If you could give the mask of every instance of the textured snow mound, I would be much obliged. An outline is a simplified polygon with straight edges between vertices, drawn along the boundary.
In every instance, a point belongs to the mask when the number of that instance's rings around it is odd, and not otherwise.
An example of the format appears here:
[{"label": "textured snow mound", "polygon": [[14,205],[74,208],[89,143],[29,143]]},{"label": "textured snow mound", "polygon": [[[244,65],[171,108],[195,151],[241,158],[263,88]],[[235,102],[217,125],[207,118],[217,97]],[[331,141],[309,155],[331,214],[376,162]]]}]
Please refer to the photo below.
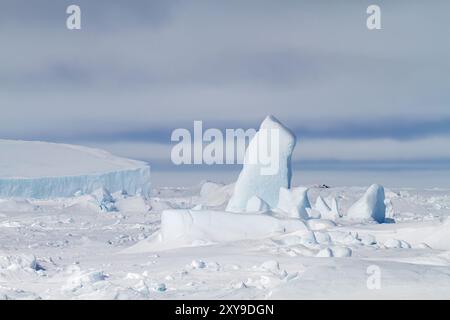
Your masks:
[{"label": "textured snow mound", "polygon": [[385,220],[385,216],[386,210],[384,189],[381,185],[374,184],[368,189],[361,199],[360,199],[348,209],[347,217],[353,220],[373,220],[379,223],[383,223]]},{"label": "textured snow mound", "polygon": [[307,228],[301,220],[295,219],[281,219],[262,214],[246,214],[207,210],[197,211],[185,209],[178,210],[164,210],[161,217],[161,226],[159,234],[152,238],[144,241],[129,249],[125,252],[134,253],[139,252],[163,250],[177,247],[201,245],[224,242],[254,239],[263,239],[274,235],[283,234],[296,231],[301,233],[308,232]]},{"label": "textured snow mound", "polygon": [[224,209],[227,203],[231,197],[233,193],[234,188],[234,184],[225,185],[207,181],[202,184],[199,197],[195,202],[198,204],[203,205],[207,207],[216,207]]},{"label": "textured snow mound", "polygon": [[75,291],[78,289],[89,287],[101,281],[104,281],[107,277],[103,271],[82,271],[78,266],[74,266],[68,271],[71,275],[68,278],[66,283],[63,287],[63,290],[68,291]]},{"label": "textured snow mound", "polygon": [[101,150],[71,145],[42,142],[22,141],[0,140],[0,198],[8,198],[13,197],[42,199],[43,198],[68,197],[78,194],[87,194],[104,187],[111,192],[125,191],[129,194],[140,193],[147,196],[150,191],[150,168],[146,163],[114,156]]},{"label": "textured snow mound", "polygon": [[271,208],[275,208],[278,202],[279,190],[281,187],[290,188],[292,172],[291,163],[291,157],[296,141],[295,135],[272,116],[268,116],[262,123],[259,130],[250,143],[246,151],[244,165],[237,181],[233,195],[228,204],[227,211],[234,212],[244,212],[249,199],[256,196],[267,203]]},{"label": "textured snow mound", "polygon": [[391,229],[378,233],[377,238],[379,238],[386,248],[408,248],[412,245],[417,248],[430,248],[447,251],[447,253],[450,249],[450,218],[446,218],[441,221],[434,221],[422,222],[424,221],[405,222],[391,225]]},{"label": "textured snow mound", "polygon": [[4,269],[13,270],[21,269],[30,270],[36,270],[38,269],[38,265],[35,256],[31,255],[26,255],[8,256],[0,255],[0,270],[6,270]]}]

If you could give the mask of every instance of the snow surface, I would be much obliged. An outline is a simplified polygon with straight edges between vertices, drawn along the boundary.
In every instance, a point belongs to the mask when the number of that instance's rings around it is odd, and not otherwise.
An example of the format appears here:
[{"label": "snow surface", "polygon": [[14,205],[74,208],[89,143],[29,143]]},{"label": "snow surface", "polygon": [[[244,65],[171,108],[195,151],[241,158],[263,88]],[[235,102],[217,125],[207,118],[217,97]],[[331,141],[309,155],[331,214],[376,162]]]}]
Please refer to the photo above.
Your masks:
[{"label": "snow surface", "polygon": [[[271,208],[275,208],[278,203],[279,188],[290,188],[292,172],[291,161],[291,157],[296,141],[295,135],[272,116],[268,116],[262,123],[259,130],[254,137],[247,148],[243,167],[235,186],[233,195],[228,204],[227,211],[236,212],[245,212],[248,200],[255,196],[266,202]],[[260,158],[261,154],[265,154],[263,146],[271,146],[273,141],[277,146],[278,150],[270,150],[269,154],[272,162],[269,166]],[[268,168],[277,168],[273,172]],[[270,166],[275,163],[274,167]]]},{"label": "snow surface", "polygon": [[[308,230],[273,234],[263,238],[211,243],[199,243],[189,246],[156,251],[124,252],[148,243],[160,232],[162,212],[168,210],[187,210],[197,205],[208,206],[203,202],[211,199],[199,185],[189,188],[158,188],[153,190],[151,198],[112,193],[116,211],[103,211],[94,196],[84,195],[71,198],[46,200],[0,200],[0,299],[189,299],[361,299],[450,298],[450,189],[385,189],[385,197],[392,201],[394,223],[359,222],[337,217],[334,223],[324,219],[307,219]],[[336,199],[340,211],[345,212],[365,194],[367,188],[353,187],[332,187],[328,190],[307,185],[309,198]],[[372,266],[378,267],[381,274],[380,290],[367,288],[368,272]],[[222,198],[229,199],[229,187],[217,184],[210,191],[216,199]]]},{"label": "snow surface", "polygon": [[105,188],[111,192],[123,190],[130,194],[140,193],[148,195],[150,191],[150,167],[144,162],[117,157],[101,150],[72,145],[30,141],[0,140],[0,197],[40,198],[69,197],[77,194],[88,194],[100,188]]},{"label": "snow surface", "polygon": [[[374,299],[429,298],[450,299],[450,189],[386,189],[376,184],[368,188],[340,187],[290,186],[291,177],[290,158],[296,139],[276,119],[268,117],[260,127],[281,128],[280,171],[275,175],[262,175],[259,165],[245,165],[236,184],[225,185],[208,181],[191,188],[156,187],[148,198],[150,184],[149,167],[143,163],[114,157],[102,151],[70,146],[40,143],[1,141],[10,154],[1,158],[4,165],[0,182],[0,298],[7,299],[322,299],[370,298]],[[380,285],[376,288],[370,287],[376,269]],[[253,154],[252,142],[247,156]],[[47,156],[32,158],[34,153],[43,155]],[[316,199],[313,208],[310,199]],[[24,166],[19,165],[24,157]]]}]

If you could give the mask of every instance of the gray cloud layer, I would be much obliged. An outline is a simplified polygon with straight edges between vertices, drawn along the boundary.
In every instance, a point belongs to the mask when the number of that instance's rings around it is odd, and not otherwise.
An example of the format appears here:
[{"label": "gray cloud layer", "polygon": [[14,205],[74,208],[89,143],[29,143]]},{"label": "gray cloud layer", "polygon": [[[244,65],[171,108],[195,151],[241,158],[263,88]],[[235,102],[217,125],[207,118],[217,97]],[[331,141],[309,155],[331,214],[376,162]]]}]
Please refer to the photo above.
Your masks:
[{"label": "gray cloud layer", "polygon": [[[0,109],[0,137],[56,140],[63,141],[106,141],[117,140],[169,142],[168,131],[179,126],[190,127],[193,119],[204,120],[208,126],[233,127],[255,126],[266,114],[275,114],[304,138],[372,139],[376,138],[413,139],[431,136],[448,136],[450,132],[450,52],[448,16],[450,1],[381,1],[383,30],[370,32],[365,27],[366,7],[372,1],[266,1],[262,0],[192,1],[90,1],[86,0],[74,1],[41,0],[37,1],[8,0],[2,2],[0,13]],[[65,27],[65,7],[74,2],[82,7],[82,31],[68,31]]]}]

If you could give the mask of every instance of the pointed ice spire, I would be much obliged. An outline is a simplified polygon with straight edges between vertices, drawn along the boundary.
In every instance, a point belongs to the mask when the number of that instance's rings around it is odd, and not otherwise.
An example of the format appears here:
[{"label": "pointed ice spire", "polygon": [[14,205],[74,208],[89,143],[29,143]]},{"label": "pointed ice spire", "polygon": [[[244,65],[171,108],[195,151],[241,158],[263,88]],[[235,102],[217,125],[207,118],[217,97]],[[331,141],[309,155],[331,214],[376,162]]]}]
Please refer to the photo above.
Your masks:
[{"label": "pointed ice spire", "polygon": [[227,206],[227,211],[236,212],[244,212],[249,199],[256,196],[268,204],[272,208],[277,207],[280,187],[290,188],[292,172],[291,163],[291,157],[296,141],[295,135],[287,128],[283,125],[273,116],[268,116],[262,123],[259,130],[251,141],[246,151],[243,168],[236,183],[234,193]]},{"label": "pointed ice spire", "polygon": [[314,209],[315,209],[321,213],[321,214],[326,215],[332,210],[330,208],[323,198],[319,195],[316,200],[314,207]]},{"label": "pointed ice spire", "polygon": [[386,207],[385,202],[385,196],[384,189],[381,185],[374,184],[368,188],[368,189],[361,199],[360,199],[354,204],[350,207],[347,213],[347,218],[354,220],[374,220],[377,222],[381,223],[385,221]]}]

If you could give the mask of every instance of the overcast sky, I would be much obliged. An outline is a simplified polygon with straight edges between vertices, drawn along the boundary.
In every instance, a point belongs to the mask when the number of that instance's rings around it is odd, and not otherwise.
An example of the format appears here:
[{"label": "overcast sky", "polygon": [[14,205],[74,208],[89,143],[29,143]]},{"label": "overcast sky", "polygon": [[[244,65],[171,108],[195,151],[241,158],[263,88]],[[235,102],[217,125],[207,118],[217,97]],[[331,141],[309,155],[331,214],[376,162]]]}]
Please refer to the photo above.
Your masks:
[{"label": "overcast sky", "polygon": [[[203,120],[205,127],[234,128],[256,127],[267,114],[273,114],[297,133],[296,160],[403,161],[429,161],[430,165],[450,162],[450,1],[387,1],[213,0],[195,1],[35,0],[2,0],[0,6],[0,138],[58,141],[98,146],[122,155],[158,162],[170,161],[170,132],[177,127],[192,128],[192,120]],[[373,2],[381,6],[383,30],[369,31],[366,27],[366,7]],[[77,3],[82,9],[82,31],[66,30],[66,6]]]}]

